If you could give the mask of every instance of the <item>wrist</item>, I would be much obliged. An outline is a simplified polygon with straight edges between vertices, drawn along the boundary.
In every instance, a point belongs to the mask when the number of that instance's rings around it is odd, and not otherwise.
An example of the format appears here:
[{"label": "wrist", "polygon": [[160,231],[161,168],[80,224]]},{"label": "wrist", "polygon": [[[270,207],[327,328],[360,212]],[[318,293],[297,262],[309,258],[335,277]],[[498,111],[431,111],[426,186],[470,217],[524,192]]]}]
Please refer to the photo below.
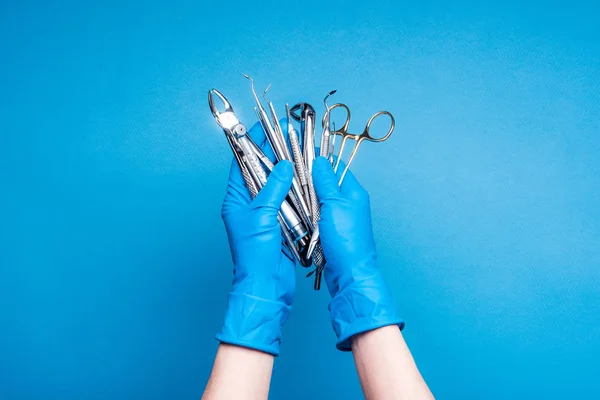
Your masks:
[{"label": "wrist", "polygon": [[279,352],[281,341],[281,328],[288,318],[291,308],[287,303],[265,299],[244,293],[230,292],[223,327],[216,337],[218,341],[262,351],[277,356]]},{"label": "wrist", "polygon": [[357,334],[390,325],[398,325],[401,330],[404,326],[403,320],[397,315],[393,299],[381,274],[377,272],[369,276],[354,281],[334,296],[329,305],[330,314],[333,328],[338,338],[336,346],[339,350],[347,351],[351,350],[351,338]]}]

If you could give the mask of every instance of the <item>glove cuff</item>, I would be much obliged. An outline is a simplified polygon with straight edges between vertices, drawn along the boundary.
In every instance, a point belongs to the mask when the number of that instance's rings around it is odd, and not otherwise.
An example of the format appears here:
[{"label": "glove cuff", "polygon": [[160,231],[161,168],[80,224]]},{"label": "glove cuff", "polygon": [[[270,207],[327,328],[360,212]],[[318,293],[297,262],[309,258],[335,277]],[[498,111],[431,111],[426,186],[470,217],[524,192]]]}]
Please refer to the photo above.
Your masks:
[{"label": "glove cuff", "polygon": [[245,294],[230,292],[224,323],[220,332],[216,335],[216,339],[221,342],[259,350],[278,357],[281,340],[281,328],[289,316],[291,307],[281,302],[267,300]]},{"label": "glove cuff", "polygon": [[329,308],[333,328],[338,338],[336,346],[340,351],[351,351],[351,337],[357,334],[389,325],[398,325],[402,331],[405,322],[396,314],[394,303],[381,274],[377,273],[362,280],[356,281],[339,293],[330,301]]}]

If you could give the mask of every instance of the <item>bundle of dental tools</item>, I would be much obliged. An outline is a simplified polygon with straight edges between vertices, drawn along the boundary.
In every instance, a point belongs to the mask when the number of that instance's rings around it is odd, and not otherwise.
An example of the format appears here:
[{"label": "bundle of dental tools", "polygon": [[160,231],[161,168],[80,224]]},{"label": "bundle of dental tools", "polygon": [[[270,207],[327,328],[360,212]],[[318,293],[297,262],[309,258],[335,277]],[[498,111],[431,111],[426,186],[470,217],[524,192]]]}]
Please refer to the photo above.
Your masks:
[{"label": "bundle of dental tools", "polygon": [[[256,92],[253,80],[247,75],[243,76],[251,81],[252,94],[256,104],[255,113],[275,156],[275,161],[269,159],[249,135],[245,125],[238,120],[230,103],[222,93],[215,89],[208,90],[209,107],[218,124],[223,130],[241,171],[245,183],[253,199],[266,183],[270,172],[277,161],[288,160],[294,164],[294,174],[291,190],[282,205],[278,217],[281,227],[284,244],[301,266],[309,268],[314,264],[315,268],[307,276],[315,275],[314,290],[320,290],[322,273],[326,262],[319,239],[320,204],[312,182],[312,165],[316,155],[315,141],[316,119],[315,109],[309,103],[299,103],[291,107],[286,103],[287,126],[282,128],[273,103],[266,99],[266,92],[270,89],[270,84],[263,94],[268,108],[265,108]],[[350,111],[346,105],[338,103],[328,107],[327,99],[337,91],[333,90],[327,94],[323,102],[325,107],[324,115],[321,121],[322,130],[320,139],[319,154],[329,160],[337,173],[346,143],[349,139],[356,142],[338,182],[340,186],[357,152],[358,148],[363,141],[381,142],[387,140],[393,132],[395,124],[394,117],[388,111],[380,111],[370,118],[363,132],[359,134],[349,133]],[[388,116],[391,122],[388,132],[383,137],[373,137],[370,133],[370,126],[376,118],[383,115]],[[346,120],[337,130],[331,120],[331,112],[339,107],[346,111]],[[341,137],[337,156],[334,155],[336,136]],[[221,100],[223,109],[219,110],[215,102],[215,96]],[[293,126],[292,120],[300,123],[299,133]],[[287,130],[286,136],[283,129]]]}]

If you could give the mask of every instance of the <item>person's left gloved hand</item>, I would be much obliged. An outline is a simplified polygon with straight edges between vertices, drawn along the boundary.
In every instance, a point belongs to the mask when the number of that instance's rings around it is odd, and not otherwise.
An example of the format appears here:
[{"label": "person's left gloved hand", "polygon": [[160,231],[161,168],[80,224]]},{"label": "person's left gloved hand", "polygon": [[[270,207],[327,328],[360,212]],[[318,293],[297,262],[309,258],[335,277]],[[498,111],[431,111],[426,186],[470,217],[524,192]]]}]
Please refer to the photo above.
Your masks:
[{"label": "person's left gloved hand", "polygon": [[[290,189],[293,175],[293,167],[289,161],[278,162],[268,178],[267,183],[261,190],[253,201],[243,180],[239,166],[234,159],[231,167],[227,192],[222,209],[222,214],[228,237],[234,265],[233,287],[230,293],[223,327],[216,337],[219,341],[263,351],[278,356],[281,339],[281,329],[289,314],[295,290],[295,264],[292,257],[288,255],[282,246],[282,235],[277,216],[282,203]],[[260,125],[256,124],[248,132],[269,158],[274,158]]]}]

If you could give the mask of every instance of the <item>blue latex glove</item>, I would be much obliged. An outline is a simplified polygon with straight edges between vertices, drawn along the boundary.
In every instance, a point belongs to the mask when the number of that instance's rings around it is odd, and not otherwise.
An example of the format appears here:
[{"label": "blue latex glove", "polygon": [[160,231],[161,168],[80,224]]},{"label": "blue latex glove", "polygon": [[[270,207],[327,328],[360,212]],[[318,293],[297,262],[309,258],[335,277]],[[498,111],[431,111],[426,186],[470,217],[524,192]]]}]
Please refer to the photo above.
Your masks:
[{"label": "blue latex glove", "polygon": [[[369,195],[352,174],[348,171],[340,189],[338,185],[339,177],[334,174],[331,164],[324,157],[318,157],[313,164],[313,182],[321,204],[321,209],[319,226],[322,246],[326,260],[324,276],[329,292],[332,298],[329,307],[333,328],[338,338],[337,349],[351,351],[350,338],[356,334],[389,325],[397,324],[402,330],[404,323],[396,313],[392,298],[377,264],[376,252],[372,229]],[[338,176],[345,167],[340,164]]]},{"label": "blue latex glove", "polygon": [[[267,183],[252,201],[243,179],[238,164],[234,159],[231,167],[226,196],[222,208],[222,215],[228,236],[234,267],[233,286],[229,296],[223,328],[216,337],[219,341],[259,350],[278,356],[281,339],[281,329],[288,317],[295,290],[295,264],[282,247],[282,235],[277,216],[282,203],[290,189],[293,175],[292,163],[285,161],[279,162],[268,177]],[[248,132],[269,158],[274,159],[270,146],[265,144],[265,137],[260,125],[256,124]]]}]

